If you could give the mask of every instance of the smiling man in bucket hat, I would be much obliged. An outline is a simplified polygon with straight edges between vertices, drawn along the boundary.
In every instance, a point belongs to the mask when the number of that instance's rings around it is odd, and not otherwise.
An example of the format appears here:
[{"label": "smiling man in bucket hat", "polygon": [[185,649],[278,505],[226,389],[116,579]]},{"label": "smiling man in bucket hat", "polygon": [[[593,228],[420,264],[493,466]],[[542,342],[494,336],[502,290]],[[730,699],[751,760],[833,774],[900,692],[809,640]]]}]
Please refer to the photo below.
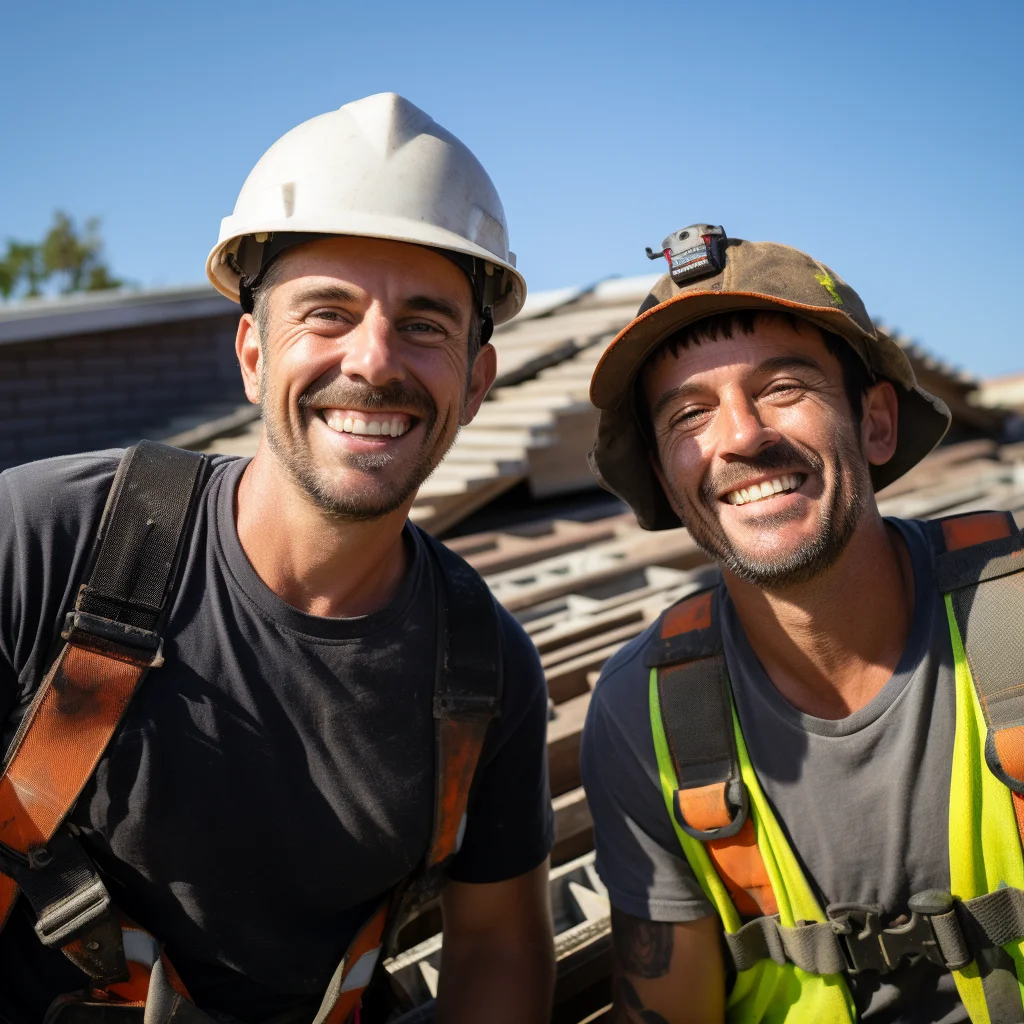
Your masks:
[{"label": "smiling man in bucket hat", "polygon": [[995,703],[1016,678],[998,639],[1012,629],[1021,602],[992,589],[1015,579],[1021,543],[1005,513],[973,513],[930,523],[881,518],[873,493],[908,471],[942,439],[951,418],[943,403],[920,388],[904,351],[874,327],[857,293],[828,267],[785,245],[728,239],[720,226],[695,225],[667,237],[662,248],[671,268],[601,359],[590,392],[602,415],[591,465],[602,484],[628,501],[647,530],[685,526],[721,569],[721,580],[684,598],[608,662],[594,692],[583,743],[583,775],[594,820],[599,870],[610,892],[616,961],[615,1022],[1019,1021],[1024,1019],[1017,970],[1024,927],[1024,870],[1011,790],[1024,789],[1014,736],[1024,708]]}]

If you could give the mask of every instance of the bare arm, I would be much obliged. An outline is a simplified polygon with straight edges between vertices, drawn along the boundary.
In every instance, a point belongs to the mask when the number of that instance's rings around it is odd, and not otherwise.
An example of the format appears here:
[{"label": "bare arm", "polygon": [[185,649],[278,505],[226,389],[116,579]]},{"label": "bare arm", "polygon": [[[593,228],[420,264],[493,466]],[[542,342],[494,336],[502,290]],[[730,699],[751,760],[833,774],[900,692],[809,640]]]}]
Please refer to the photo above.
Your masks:
[{"label": "bare arm", "polygon": [[642,920],[613,908],[611,917],[615,964],[614,997],[611,1024],[720,1024],[724,1023],[725,974],[719,936],[720,926],[717,918],[711,917],[684,924],[665,923]]},{"label": "bare arm", "polygon": [[441,894],[444,926],[436,1021],[441,1024],[537,1024],[550,1018],[555,968],[554,963],[552,924],[548,886],[548,862],[516,878],[493,884],[472,884],[449,881]]}]

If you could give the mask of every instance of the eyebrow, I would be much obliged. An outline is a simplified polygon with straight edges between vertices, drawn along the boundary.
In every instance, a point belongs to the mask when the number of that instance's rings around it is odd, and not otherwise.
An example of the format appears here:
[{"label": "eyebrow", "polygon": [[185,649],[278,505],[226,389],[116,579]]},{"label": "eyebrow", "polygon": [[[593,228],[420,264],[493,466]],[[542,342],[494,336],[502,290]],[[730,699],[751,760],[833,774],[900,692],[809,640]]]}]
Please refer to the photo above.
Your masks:
[{"label": "eyebrow", "polygon": [[[825,370],[819,363],[810,357],[790,355],[772,357],[759,364],[754,372],[763,374],[795,369],[809,369],[824,375]],[[676,400],[705,391],[703,386],[693,383],[685,383],[663,393],[653,404],[650,414],[651,420],[655,420],[665,406]]]},{"label": "eyebrow", "polygon": [[825,368],[811,357],[803,356],[788,355],[775,357],[766,360],[759,365],[756,372],[767,373],[796,368],[810,369],[825,375]]},{"label": "eyebrow", "polygon": [[352,302],[358,300],[358,295],[352,290],[340,285],[326,285],[322,286],[314,286],[298,292],[292,299],[294,305],[304,305],[310,302]]},{"label": "eyebrow", "polygon": [[456,323],[461,323],[464,314],[461,308],[436,297],[425,295],[415,295],[403,301],[402,305],[409,310],[420,312],[431,312],[439,314]]}]

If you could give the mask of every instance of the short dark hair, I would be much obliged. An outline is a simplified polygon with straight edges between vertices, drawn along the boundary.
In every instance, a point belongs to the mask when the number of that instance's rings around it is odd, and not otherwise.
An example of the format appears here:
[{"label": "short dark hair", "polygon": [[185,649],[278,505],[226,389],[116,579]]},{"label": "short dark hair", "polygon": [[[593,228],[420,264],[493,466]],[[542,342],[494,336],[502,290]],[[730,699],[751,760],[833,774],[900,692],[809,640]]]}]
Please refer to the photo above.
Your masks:
[{"label": "short dark hair", "polygon": [[[839,361],[842,372],[844,389],[855,423],[859,426],[863,413],[863,396],[875,381],[871,372],[849,342],[841,336],[790,312],[771,310],[741,310],[716,314],[689,324],[670,335],[647,358],[645,365],[664,354],[677,356],[680,350],[707,341],[732,338],[736,332],[746,335],[752,334],[759,318],[774,318],[782,321],[797,332],[809,325],[819,331],[828,352]],[[642,395],[641,380],[638,374],[635,398],[635,405],[641,424],[649,437],[654,437],[648,406]]]}]

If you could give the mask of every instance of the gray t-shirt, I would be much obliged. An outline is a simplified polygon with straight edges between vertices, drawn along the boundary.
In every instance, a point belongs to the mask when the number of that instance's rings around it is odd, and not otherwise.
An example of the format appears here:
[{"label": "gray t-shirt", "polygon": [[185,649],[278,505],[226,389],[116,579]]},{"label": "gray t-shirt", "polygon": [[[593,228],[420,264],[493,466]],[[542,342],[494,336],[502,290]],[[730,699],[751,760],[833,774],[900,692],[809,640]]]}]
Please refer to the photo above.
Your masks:
[{"label": "gray t-shirt", "polygon": [[[247,559],[235,529],[234,498],[246,461],[217,457],[199,508],[164,635],[166,663],[147,677],[71,816],[120,909],[161,938],[195,1001],[210,1011],[251,1022],[315,1009],[348,942],[384,894],[420,863],[428,847],[434,795],[435,747],[432,705],[437,634],[432,560],[417,529],[406,529],[410,569],[391,602],[371,615],[325,619],[291,608],[267,587]],[[0,475],[0,730],[8,743],[46,668],[56,625],[72,601],[121,453],[99,452],[24,465]],[[461,850],[447,872],[462,882],[489,883],[514,877],[541,864],[551,847],[552,817],[545,757],[547,693],[537,652],[513,617],[499,607],[504,678],[501,716],[488,732]],[[23,899],[0,936],[0,1022],[35,1024],[56,995],[83,987],[86,978],[58,951],[45,948],[32,932],[32,918]]]},{"label": "gray t-shirt", "polygon": [[[907,542],[914,567],[915,606],[906,648],[892,677],[868,705],[842,720],[824,720],[798,712],[774,688],[750,647],[724,585],[715,592],[727,663],[744,738],[761,785],[823,907],[833,903],[879,903],[890,919],[906,914],[908,897],[925,889],[949,889],[948,806],[955,718],[953,661],[945,609],[933,581],[931,541],[924,522],[890,520]],[[615,907],[643,919],[682,923],[714,914],[688,864],[668,817],[660,787],[648,707],[649,670],[642,664],[645,648],[657,626],[653,626],[608,661],[594,692],[583,738],[582,774],[595,824],[597,867]],[[870,970],[848,979],[862,1019],[877,1024],[947,1024],[968,1020],[948,971],[918,958],[884,977]],[[850,601],[850,615],[857,613],[856,597]]]}]

